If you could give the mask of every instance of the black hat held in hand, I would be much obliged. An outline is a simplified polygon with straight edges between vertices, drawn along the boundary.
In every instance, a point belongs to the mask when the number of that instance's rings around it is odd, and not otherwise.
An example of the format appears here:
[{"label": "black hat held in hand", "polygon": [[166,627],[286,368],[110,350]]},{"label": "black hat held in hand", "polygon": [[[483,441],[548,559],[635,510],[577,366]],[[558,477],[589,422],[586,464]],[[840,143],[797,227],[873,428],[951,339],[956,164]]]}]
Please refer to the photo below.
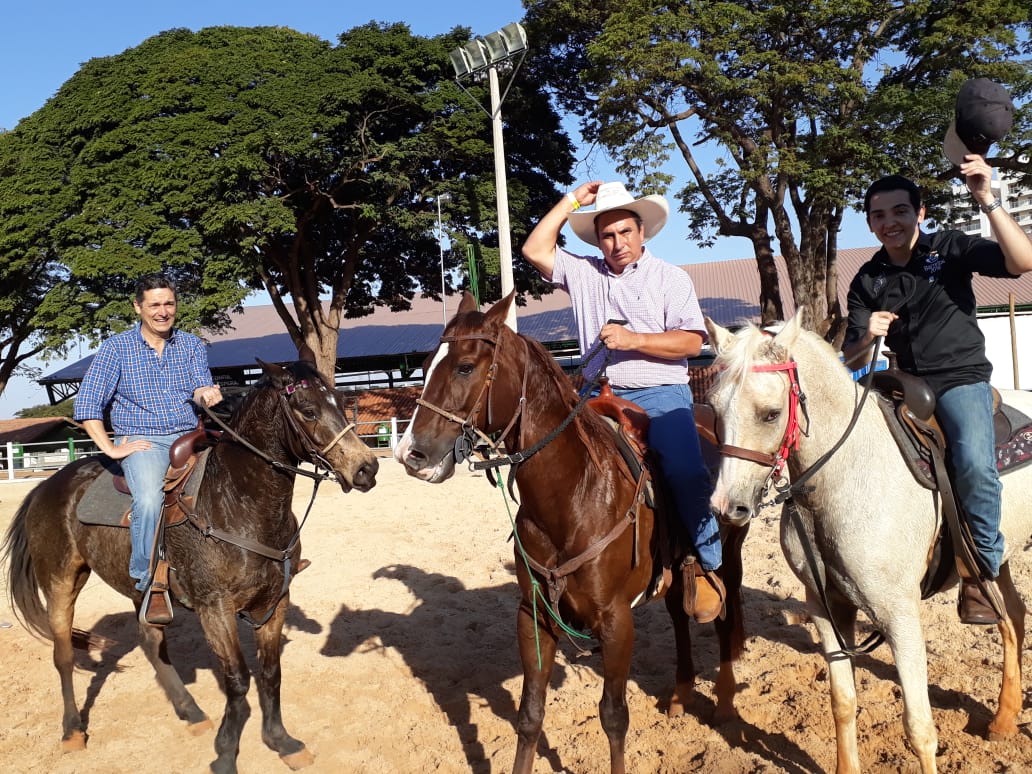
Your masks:
[{"label": "black hat held in hand", "polygon": [[965,82],[958,93],[954,118],[944,140],[944,153],[953,164],[958,166],[963,163],[965,155],[973,153],[985,156],[993,143],[1003,138],[1010,130],[1013,124],[1014,105],[1008,93],[1002,86],[984,78],[976,78]]}]

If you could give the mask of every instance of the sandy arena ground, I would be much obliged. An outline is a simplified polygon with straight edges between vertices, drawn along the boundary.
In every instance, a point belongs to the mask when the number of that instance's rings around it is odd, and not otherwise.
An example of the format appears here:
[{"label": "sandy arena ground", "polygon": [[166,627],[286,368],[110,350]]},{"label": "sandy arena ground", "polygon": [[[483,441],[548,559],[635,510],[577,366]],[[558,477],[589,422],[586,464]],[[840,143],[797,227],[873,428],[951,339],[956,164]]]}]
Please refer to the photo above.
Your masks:
[{"label": "sandy arena ground", "polygon": [[[521,681],[513,626],[517,598],[506,502],[481,476],[464,470],[446,484],[433,486],[406,477],[400,465],[386,457],[374,491],[344,495],[327,483],[321,489],[303,534],[304,555],[314,564],[294,581],[284,654],[283,713],[287,728],[317,756],[309,773],[504,772],[510,769],[515,749],[514,726]],[[662,603],[637,610],[638,634],[629,692],[628,766],[635,773],[834,772],[835,746],[825,668],[802,608],[802,588],[784,565],[774,519],[756,522],[745,546],[748,650],[737,668],[740,720],[717,728],[711,725],[717,645],[711,626],[693,628],[700,692],[690,715],[670,721],[656,709],[672,685],[673,639]],[[35,640],[16,622],[6,596],[6,567],[0,581],[0,649],[4,679],[0,695],[0,769],[17,774],[204,772],[213,757],[213,731],[194,738],[174,715],[138,648],[131,606],[97,579],[91,579],[76,610],[76,625],[114,641],[106,652],[80,653],[75,688],[91,734],[86,752],[60,754],[60,689],[48,644]],[[995,628],[965,627],[956,620],[953,596],[939,596],[922,607],[929,648],[930,692],[940,739],[940,772],[1032,772],[1032,745],[1025,711],[1020,735],[1008,742],[990,743],[982,738],[998,693],[1000,648]],[[608,748],[596,716],[601,684],[599,655],[579,659],[565,643],[553,676],[536,772],[608,772]],[[885,646],[856,660],[861,760],[867,772],[916,772],[919,768],[903,737],[901,696],[889,650]],[[179,610],[168,634],[171,656],[198,702],[217,723],[224,707],[213,660],[193,613]],[[239,771],[254,774],[289,770],[260,740],[259,708],[252,683],[252,715],[243,733]],[[0,528],[5,528],[34,481],[0,485]],[[311,488],[307,479],[296,486],[295,511],[303,514]],[[1032,591],[1032,563],[1026,559],[1015,575],[1025,590]],[[1032,684],[1027,658],[1023,681]]]}]

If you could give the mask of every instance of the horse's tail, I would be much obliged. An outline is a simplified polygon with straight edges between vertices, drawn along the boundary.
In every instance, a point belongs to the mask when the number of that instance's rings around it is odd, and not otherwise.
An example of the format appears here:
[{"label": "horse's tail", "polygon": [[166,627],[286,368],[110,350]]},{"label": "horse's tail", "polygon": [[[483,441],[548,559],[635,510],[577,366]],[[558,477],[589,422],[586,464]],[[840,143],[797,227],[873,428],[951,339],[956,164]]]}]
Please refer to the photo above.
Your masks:
[{"label": "horse's tail", "polygon": [[48,640],[53,639],[47,611],[40,595],[40,588],[36,577],[33,560],[28,544],[27,523],[31,504],[34,499],[31,492],[22,503],[9,527],[0,554],[8,567],[8,579],[7,590],[12,609],[19,620],[28,630]]}]

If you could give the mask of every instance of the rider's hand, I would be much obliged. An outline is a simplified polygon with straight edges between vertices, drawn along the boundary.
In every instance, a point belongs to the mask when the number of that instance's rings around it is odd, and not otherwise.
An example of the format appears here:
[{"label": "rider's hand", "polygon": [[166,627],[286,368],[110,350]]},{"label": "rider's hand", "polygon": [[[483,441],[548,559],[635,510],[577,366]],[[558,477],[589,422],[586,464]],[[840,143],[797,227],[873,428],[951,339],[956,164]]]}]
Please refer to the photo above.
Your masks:
[{"label": "rider's hand", "polygon": [[893,322],[898,319],[898,315],[892,312],[884,311],[876,311],[871,314],[868,326],[868,334],[874,339],[886,336]]},{"label": "rider's hand", "polygon": [[143,439],[137,439],[130,442],[127,437],[122,439],[122,443],[116,443],[111,450],[107,451],[106,454],[110,459],[122,459],[128,456],[133,452],[146,450],[151,448],[151,443]]},{"label": "rider's hand", "polygon": [[211,407],[221,402],[222,398],[220,387],[216,385],[201,387],[195,390],[193,397],[194,402],[200,405]]}]

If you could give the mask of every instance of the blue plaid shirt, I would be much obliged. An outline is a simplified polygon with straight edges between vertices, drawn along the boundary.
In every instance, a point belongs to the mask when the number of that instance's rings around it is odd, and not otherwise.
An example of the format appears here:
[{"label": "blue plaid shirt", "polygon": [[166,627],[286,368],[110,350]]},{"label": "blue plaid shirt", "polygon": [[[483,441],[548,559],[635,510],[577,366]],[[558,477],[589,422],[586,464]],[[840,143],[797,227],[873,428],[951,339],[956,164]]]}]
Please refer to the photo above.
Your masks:
[{"label": "blue plaid shirt", "polygon": [[195,335],[174,329],[166,342],[161,356],[144,340],[138,323],[134,328],[111,337],[102,344],[88,368],[75,401],[75,420],[80,421],[95,419],[103,421],[105,408],[111,404],[111,424],[116,435],[166,435],[186,432],[198,427],[197,415],[189,402],[197,388],[214,384],[204,343]]}]

